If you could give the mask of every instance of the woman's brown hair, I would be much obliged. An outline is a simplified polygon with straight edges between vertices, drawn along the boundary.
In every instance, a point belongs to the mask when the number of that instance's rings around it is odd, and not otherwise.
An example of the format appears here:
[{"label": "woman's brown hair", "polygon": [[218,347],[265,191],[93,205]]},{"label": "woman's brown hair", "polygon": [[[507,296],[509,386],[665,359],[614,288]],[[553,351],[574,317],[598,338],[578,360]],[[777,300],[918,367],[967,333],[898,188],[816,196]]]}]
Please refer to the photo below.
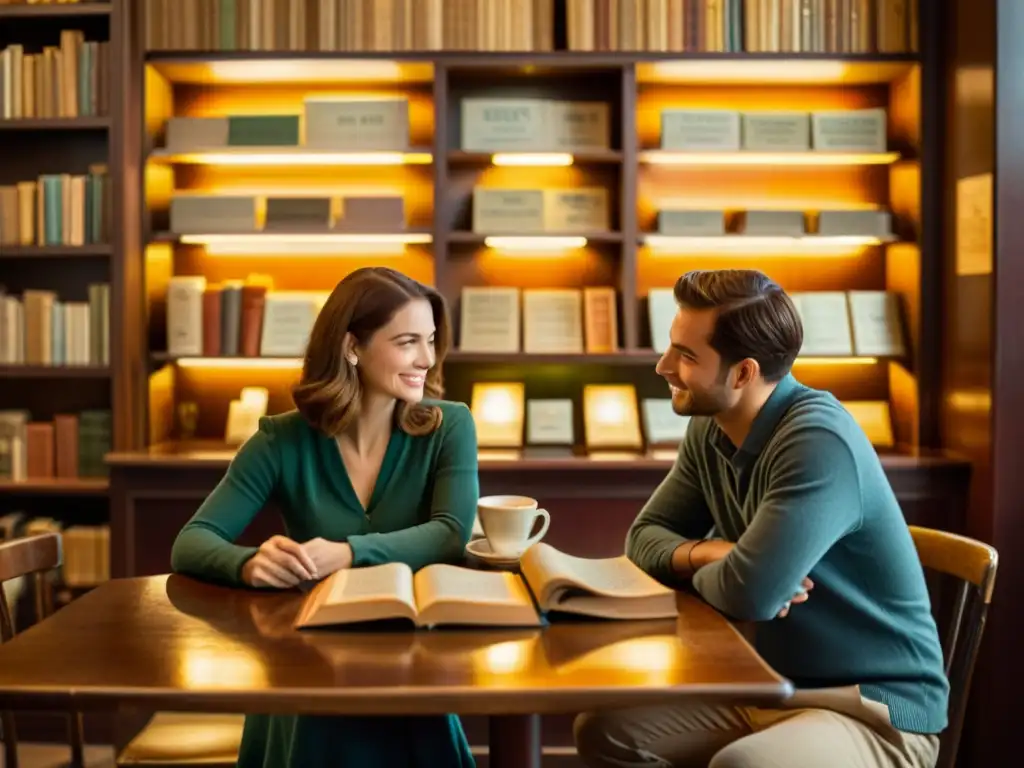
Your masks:
[{"label": "woman's brown hair", "polygon": [[[332,437],[341,434],[358,415],[361,403],[361,385],[355,368],[346,361],[343,347],[346,333],[351,333],[359,344],[365,344],[375,332],[387,324],[401,307],[416,299],[426,299],[432,308],[435,327],[435,362],[425,377],[424,398],[438,398],[443,395],[442,364],[450,345],[450,327],[446,302],[439,293],[399,272],[385,267],[368,267],[355,270],[338,283],[316,319],[306,350],[301,379],[292,389],[293,400],[298,410],[313,427]],[[399,401],[396,410],[396,424],[410,435],[425,435],[435,430],[442,422],[439,407]]]}]

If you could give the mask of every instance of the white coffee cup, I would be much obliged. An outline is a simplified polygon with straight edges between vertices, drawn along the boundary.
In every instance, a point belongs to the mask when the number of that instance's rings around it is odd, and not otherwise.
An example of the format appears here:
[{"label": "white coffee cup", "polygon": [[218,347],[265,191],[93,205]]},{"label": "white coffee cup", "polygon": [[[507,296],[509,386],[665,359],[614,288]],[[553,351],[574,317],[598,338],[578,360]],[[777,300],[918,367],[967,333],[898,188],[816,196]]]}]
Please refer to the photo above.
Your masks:
[{"label": "white coffee cup", "polygon": [[[535,543],[541,540],[546,533],[550,524],[550,515],[545,509],[539,509],[537,500],[524,496],[509,495],[497,495],[480,498],[478,502],[478,518],[491,551],[499,557],[518,557]],[[544,519],[541,528],[536,534],[530,535],[538,517]]]}]

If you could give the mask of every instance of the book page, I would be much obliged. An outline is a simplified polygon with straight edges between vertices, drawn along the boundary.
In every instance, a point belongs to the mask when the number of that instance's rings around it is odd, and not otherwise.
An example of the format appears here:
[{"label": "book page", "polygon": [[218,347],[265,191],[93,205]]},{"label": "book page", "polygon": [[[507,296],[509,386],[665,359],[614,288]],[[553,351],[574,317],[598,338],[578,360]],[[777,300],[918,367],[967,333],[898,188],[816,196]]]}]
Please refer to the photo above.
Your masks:
[{"label": "book page", "polygon": [[554,589],[571,585],[600,596],[623,598],[640,598],[671,594],[672,591],[646,574],[624,556],[600,559],[579,558],[561,552],[542,542],[530,548],[521,559],[520,567],[529,584],[539,593],[548,594]]},{"label": "book page", "polygon": [[416,600],[421,609],[432,602],[447,601],[456,601],[468,603],[503,603],[517,606],[532,600],[520,578],[512,573],[504,571],[498,572],[480,571],[447,564],[436,564],[420,570],[414,577]]},{"label": "book page", "polygon": [[322,603],[327,606],[346,603],[379,600],[398,600],[415,607],[411,569],[403,563],[390,563],[382,565],[347,569],[338,571],[330,577],[328,591]]}]

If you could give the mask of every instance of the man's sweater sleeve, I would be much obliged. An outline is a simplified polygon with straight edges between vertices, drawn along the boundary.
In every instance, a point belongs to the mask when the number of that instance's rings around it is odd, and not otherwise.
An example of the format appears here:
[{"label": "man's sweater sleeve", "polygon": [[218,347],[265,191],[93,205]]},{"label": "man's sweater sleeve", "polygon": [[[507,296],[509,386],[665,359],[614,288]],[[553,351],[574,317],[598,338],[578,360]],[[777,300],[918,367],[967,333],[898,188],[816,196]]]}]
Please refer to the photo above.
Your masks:
[{"label": "man's sweater sleeve", "polygon": [[827,429],[814,427],[798,430],[771,462],[768,488],[747,529],[727,556],[698,570],[692,581],[694,587],[706,601],[724,613],[738,620],[763,621],[772,619],[801,588],[802,581],[831,547],[842,537],[861,525],[862,509],[858,469],[850,448],[842,438]]},{"label": "man's sweater sleeve", "polygon": [[626,555],[631,561],[658,581],[673,587],[680,579],[673,570],[671,561],[673,552],[682,544],[690,540],[704,538],[714,525],[712,517],[701,486],[697,461],[702,429],[691,421],[672,468],[644,506],[628,532],[626,542]]}]

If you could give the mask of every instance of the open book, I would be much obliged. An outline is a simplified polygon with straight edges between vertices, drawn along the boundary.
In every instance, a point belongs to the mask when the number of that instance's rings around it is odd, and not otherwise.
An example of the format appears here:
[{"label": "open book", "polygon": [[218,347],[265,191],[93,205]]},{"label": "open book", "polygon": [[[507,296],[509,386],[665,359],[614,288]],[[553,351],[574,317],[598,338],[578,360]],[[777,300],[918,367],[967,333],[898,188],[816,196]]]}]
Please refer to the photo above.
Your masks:
[{"label": "open book", "polygon": [[541,541],[530,547],[520,559],[520,570],[531,589],[541,610],[545,612],[563,612],[610,619],[654,619],[676,617],[677,611],[675,591],[664,586],[641,570],[624,555],[612,558],[590,559],[568,555]]},{"label": "open book", "polygon": [[675,592],[649,577],[626,558],[589,559],[570,556],[544,543],[537,543],[522,556],[520,563],[521,576],[507,571],[485,571],[444,564],[429,565],[414,574],[406,564],[396,563],[338,571],[316,585],[307,597],[293,624],[298,628],[405,619],[423,628],[445,625],[525,627],[543,625],[542,615],[548,612],[562,612],[609,619],[653,619],[677,616]]}]

